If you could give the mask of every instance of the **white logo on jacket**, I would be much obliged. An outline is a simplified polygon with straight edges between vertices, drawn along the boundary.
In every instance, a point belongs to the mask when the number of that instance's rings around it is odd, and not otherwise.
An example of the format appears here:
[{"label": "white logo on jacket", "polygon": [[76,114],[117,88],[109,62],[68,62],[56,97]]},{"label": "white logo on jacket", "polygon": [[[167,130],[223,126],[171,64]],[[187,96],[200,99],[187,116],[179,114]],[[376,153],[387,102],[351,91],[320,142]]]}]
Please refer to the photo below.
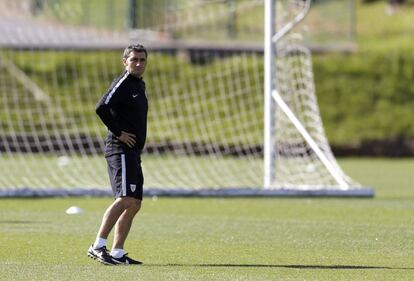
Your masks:
[{"label": "white logo on jacket", "polygon": [[130,188],[133,193],[136,189],[136,185],[135,184],[132,184],[131,183]]}]

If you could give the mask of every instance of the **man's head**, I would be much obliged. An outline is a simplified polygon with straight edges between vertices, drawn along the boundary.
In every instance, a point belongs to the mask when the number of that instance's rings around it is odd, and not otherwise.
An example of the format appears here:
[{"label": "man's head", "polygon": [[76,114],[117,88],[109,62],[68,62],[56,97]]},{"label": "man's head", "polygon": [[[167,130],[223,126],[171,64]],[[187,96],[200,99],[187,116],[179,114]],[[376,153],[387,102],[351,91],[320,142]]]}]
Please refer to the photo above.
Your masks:
[{"label": "man's head", "polygon": [[123,63],[127,72],[136,77],[141,77],[145,71],[145,69],[147,61],[147,52],[144,46],[137,44],[135,45],[131,45],[125,48],[123,55]]}]

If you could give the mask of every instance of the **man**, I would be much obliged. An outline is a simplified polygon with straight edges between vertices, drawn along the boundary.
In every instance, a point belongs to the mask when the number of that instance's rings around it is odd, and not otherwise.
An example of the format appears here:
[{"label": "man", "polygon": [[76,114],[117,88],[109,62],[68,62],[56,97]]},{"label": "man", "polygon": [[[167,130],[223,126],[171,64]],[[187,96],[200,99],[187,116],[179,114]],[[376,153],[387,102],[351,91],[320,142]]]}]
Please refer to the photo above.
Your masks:
[{"label": "man", "polygon": [[[145,88],[145,84],[142,78],[147,62],[147,50],[141,45],[130,45],[124,51],[122,60],[125,67],[125,72],[113,81],[107,93],[101,98],[96,107],[96,112],[109,131],[106,139],[105,152],[110,180],[115,200],[107,209],[104,215],[95,241],[87,251],[88,256],[106,265],[129,264],[141,264],[141,262],[128,257],[124,250],[124,244],[132,224],[133,219],[140,209],[143,191],[143,178],[140,155],[146,141],[148,103]],[[114,238],[111,253],[107,251],[106,245],[107,237],[115,225]]]}]

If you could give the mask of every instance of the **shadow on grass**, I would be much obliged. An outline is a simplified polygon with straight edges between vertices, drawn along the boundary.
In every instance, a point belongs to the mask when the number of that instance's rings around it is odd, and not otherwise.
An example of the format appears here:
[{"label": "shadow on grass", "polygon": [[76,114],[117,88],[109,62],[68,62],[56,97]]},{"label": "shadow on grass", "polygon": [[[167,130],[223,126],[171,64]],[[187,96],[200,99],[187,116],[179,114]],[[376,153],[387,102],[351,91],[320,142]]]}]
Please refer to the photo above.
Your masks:
[{"label": "shadow on grass", "polygon": [[224,267],[222,268],[228,267],[263,268],[281,268],[302,269],[306,269],[339,270],[341,269],[346,270],[358,270],[375,269],[398,270],[414,270],[414,268],[399,268],[395,267],[375,266],[353,265],[285,265],[263,264],[145,264],[145,266],[154,266],[154,267],[158,266],[163,267],[163,266],[167,267],[171,266],[172,267]]}]

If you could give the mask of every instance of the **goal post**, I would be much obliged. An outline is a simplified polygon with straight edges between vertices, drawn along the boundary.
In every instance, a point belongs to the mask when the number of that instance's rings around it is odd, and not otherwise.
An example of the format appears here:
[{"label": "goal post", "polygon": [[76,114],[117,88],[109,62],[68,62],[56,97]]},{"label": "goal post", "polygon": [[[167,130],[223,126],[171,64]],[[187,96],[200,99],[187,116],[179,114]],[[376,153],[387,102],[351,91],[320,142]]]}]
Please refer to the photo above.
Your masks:
[{"label": "goal post", "polygon": [[275,148],[273,139],[275,134],[274,129],[275,125],[274,113],[276,109],[274,101],[272,97],[272,91],[276,88],[275,71],[275,67],[274,63],[275,59],[275,48],[273,38],[276,28],[275,13],[276,15],[276,1],[270,0],[272,1],[265,1],[264,10],[265,17],[264,18],[264,95],[264,146],[263,150],[264,154],[264,188],[269,190],[275,179]]},{"label": "goal post", "polygon": [[[264,188],[269,189],[289,190],[294,189],[296,194],[319,194],[326,192],[330,194],[357,196],[373,196],[373,188],[362,188],[360,184],[349,178],[341,169],[332,153],[325,135],[322,122],[318,108],[314,85],[310,50],[304,45],[300,32],[291,32],[305,17],[310,10],[311,0],[299,1],[291,1],[291,7],[284,6],[285,10],[278,14],[276,10],[283,6],[276,3],[283,1],[267,0],[265,4],[265,41],[264,53],[265,75],[264,79],[265,99],[265,112],[264,171]],[[319,174],[317,181],[312,181],[313,174]],[[291,165],[290,170],[283,167]],[[278,15],[283,19],[277,21]],[[298,171],[292,173],[292,169]],[[299,178],[304,176],[305,180]]]},{"label": "goal post", "polygon": [[[145,181],[145,195],[182,196],[373,196],[373,190],[364,188],[345,174],[337,163],[324,132],[315,93],[310,51],[302,41],[299,19],[305,17],[310,1],[261,0],[155,1],[151,9],[144,10],[146,1],[141,1],[136,14],[128,10],[130,0],[89,1],[87,6],[84,1],[44,1],[34,8],[29,0],[0,0],[0,58],[0,196],[111,195],[103,154],[106,129],[94,112],[95,105],[112,80],[122,72],[121,53],[126,44],[140,42],[149,49],[148,67],[144,76],[149,99],[148,136],[142,159]],[[152,12],[145,24],[140,27],[140,20],[130,18]],[[136,22],[126,30],[119,18]],[[121,14],[108,14],[111,24],[101,19],[109,12],[114,13],[119,10]]]}]

